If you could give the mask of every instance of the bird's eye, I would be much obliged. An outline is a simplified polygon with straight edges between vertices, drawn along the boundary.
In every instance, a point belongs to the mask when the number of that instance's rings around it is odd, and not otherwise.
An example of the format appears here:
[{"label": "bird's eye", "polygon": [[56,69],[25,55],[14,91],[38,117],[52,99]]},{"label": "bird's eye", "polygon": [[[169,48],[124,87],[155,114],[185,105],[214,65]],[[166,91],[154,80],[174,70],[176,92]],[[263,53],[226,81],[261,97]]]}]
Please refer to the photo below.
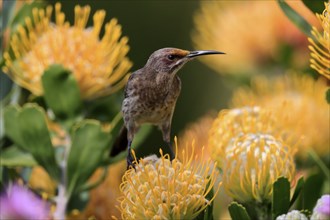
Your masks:
[{"label": "bird's eye", "polygon": [[174,60],[175,58],[175,56],[173,55],[168,55],[167,59],[168,58],[170,60]]}]

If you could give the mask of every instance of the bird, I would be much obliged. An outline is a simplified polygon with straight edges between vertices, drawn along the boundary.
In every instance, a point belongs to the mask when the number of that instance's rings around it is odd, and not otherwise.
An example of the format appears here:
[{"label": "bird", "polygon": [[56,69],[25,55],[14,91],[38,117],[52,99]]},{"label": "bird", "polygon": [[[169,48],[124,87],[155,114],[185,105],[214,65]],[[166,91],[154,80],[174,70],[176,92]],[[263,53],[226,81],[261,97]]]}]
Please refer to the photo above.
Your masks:
[{"label": "bird", "polygon": [[144,67],[133,72],[130,76],[124,90],[124,98],[121,109],[124,122],[124,126],[121,131],[119,136],[115,142],[111,151],[111,156],[115,155],[122,151],[124,147],[127,149],[127,169],[134,167],[131,149],[132,142],[141,125],[149,123],[156,126],[161,130],[163,140],[169,147],[171,160],[175,156],[173,152],[171,141],[171,126],[173,114],[175,109],[176,103],[181,91],[181,81],[177,73],[186,63],[199,56],[218,54],[226,54],[223,52],[212,50],[203,50],[191,51],[175,48],[168,47],[157,50],[151,54]]}]

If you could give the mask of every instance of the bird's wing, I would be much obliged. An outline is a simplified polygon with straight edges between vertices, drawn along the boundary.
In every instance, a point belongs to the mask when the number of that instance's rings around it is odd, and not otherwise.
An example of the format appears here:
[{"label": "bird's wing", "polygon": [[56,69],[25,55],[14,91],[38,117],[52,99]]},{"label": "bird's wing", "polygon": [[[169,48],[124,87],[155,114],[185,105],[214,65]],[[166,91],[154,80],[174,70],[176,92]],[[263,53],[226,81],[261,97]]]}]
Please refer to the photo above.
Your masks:
[{"label": "bird's wing", "polygon": [[133,88],[137,86],[138,82],[139,75],[134,72],[134,73],[131,74],[128,80],[124,90],[124,96],[126,99],[129,95],[129,92],[133,90]]}]

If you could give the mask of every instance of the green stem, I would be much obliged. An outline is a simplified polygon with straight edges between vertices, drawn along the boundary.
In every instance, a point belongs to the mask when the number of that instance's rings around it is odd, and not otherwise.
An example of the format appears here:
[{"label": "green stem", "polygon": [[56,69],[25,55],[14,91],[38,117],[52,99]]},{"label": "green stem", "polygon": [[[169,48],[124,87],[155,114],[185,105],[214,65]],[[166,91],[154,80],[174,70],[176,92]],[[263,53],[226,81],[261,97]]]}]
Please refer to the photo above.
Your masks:
[{"label": "green stem", "polygon": [[61,176],[60,181],[58,187],[58,194],[55,199],[56,201],[56,208],[52,217],[56,220],[61,220],[66,218],[66,214],[68,202],[70,197],[68,194],[67,185],[68,187],[67,172],[67,163],[70,150],[71,146],[71,140],[70,136],[67,136],[67,143],[68,143],[65,147],[62,161],[60,162]]},{"label": "green stem", "polygon": [[266,220],[272,220],[271,212],[271,208],[270,203],[264,202],[260,203],[254,202],[247,202],[249,203],[244,203],[243,206],[245,207],[248,214],[251,218],[251,219]]},{"label": "green stem", "polygon": [[258,204],[255,206],[256,208],[257,215],[259,220],[272,220],[271,213],[268,205],[266,204]]},{"label": "green stem", "polygon": [[329,182],[330,180],[330,174],[329,170],[322,160],[311,147],[308,152],[311,157],[319,167],[327,179]]},{"label": "green stem", "polygon": [[122,113],[120,112],[118,112],[111,122],[111,129],[112,129],[119,123],[122,118]]}]

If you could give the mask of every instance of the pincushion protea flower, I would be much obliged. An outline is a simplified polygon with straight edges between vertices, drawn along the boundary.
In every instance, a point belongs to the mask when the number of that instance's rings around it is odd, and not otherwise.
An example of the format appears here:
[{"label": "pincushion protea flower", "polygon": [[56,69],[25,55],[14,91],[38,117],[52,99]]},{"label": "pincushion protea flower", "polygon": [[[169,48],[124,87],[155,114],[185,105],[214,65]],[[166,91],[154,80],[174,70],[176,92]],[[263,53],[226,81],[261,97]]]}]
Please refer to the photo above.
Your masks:
[{"label": "pincushion protea flower", "polygon": [[304,214],[297,210],[293,210],[289,212],[289,213],[281,215],[276,218],[276,220],[308,220],[308,219]]},{"label": "pincushion protea flower", "polygon": [[319,220],[330,219],[330,196],[329,194],[325,194],[327,195],[323,195],[320,199],[319,198],[315,207],[314,206],[312,217],[311,215],[311,220]]},{"label": "pincushion protea flower", "polygon": [[234,142],[232,147],[228,150],[223,167],[223,184],[227,194],[236,200],[243,203],[252,202],[268,204],[272,197],[272,187],[277,178],[284,176],[290,181],[293,179],[295,170],[294,157],[292,150],[281,141],[268,134],[258,133],[254,134],[250,133],[240,137]]},{"label": "pincushion protea flower", "polygon": [[60,64],[72,71],[80,88],[82,99],[90,99],[110,94],[123,87],[126,82],[128,75],[127,73],[132,64],[126,56],[129,49],[127,37],[121,37],[121,27],[117,24],[117,20],[113,19],[105,25],[105,32],[101,40],[99,36],[105,16],[105,10],[98,10],[93,17],[94,26],[85,29],[89,16],[91,10],[89,6],[82,7],[76,6],[74,11],[75,17],[74,25],[70,26],[69,22],[65,21],[65,16],[61,9],[61,4],[57,3],[55,6],[55,24],[51,22],[52,7],[48,6],[46,10],[34,8],[33,13],[33,19],[25,18],[26,28],[20,26],[17,33],[13,35],[10,41],[10,52],[4,53],[5,64],[4,71],[19,85],[29,90],[36,95],[42,95],[43,91],[41,80],[42,75],[49,65],[54,64]]},{"label": "pincushion protea flower", "polygon": [[316,41],[312,40],[314,39],[308,38],[308,39],[311,45],[310,44],[309,48],[311,51],[311,58],[310,62],[311,64],[311,68],[315,69],[317,71],[328,79],[330,79],[330,14],[329,16],[330,3],[328,2],[329,3],[324,2],[325,8],[325,9],[321,15],[320,14],[316,14],[317,17],[322,25],[323,30],[323,34],[318,31],[316,27],[313,27],[312,32],[313,36],[315,37]]},{"label": "pincushion protea flower", "polygon": [[160,149],[161,158],[154,155],[145,158],[138,161],[135,158],[136,170],[133,169],[127,170],[123,177],[123,181],[120,188],[123,194],[120,207],[122,219],[194,219],[213,201],[214,197],[209,200],[205,198],[215,184],[217,171],[216,172],[215,165],[211,166],[210,162],[192,163],[194,153],[189,154],[182,150],[181,159],[176,158],[170,162],[169,155],[164,155]]},{"label": "pincushion protea flower", "polygon": [[291,131],[292,141],[297,143],[298,151],[297,155],[301,159],[305,159],[309,149],[312,149],[321,157],[328,155],[330,151],[329,146],[329,138],[330,130],[329,123],[330,119],[329,110],[329,106],[326,102],[324,95],[327,89],[326,81],[321,79],[317,81],[307,75],[287,73],[286,75],[273,78],[257,77],[252,80],[251,88],[243,88],[236,91],[233,95],[232,106],[236,108],[248,105],[257,105],[270,110],[276,119],[276,123],[287,131]]},{"label": "pincushion protea flower", "polygon": [[226,156],[231,149],[234,145],[235,141],[240,137],[246,134],[254,133],[258,133],[271,134],[275,136],[281,137],[285,132],[277,127],[275,118],[271,114],[270,112],[257,106],[250,106],[245,107],[227,110],[222,110],[214,121],[211,128],[209,133],[208,148],[211,155],[213,159],[217,161],[220,168],[223,168],[223,162]]},{"label": "pincushion protea flower", "polygon": [[[293,53],[292,65],[300,67],[303,62],[300,61],[308,55],[307,40],[305,36],[284,14],[276,2],[277,1],[200,1],[200,8],[194,17],[195,29],[191,37],[196,48],[207,48],[220,49],[229,53],[221,59],[212,56],[203,58],[200,60],[217,72],[222,74],[226,73],[233,74],[251,74],[255,73],[262,68],[269,70],[269,63],[276,61],[281,53],[281,48],[290,46],[294,48]],[[290,5],[307,19],[312,24],[317,23],[314,15],[304,5],[302,1],[287,1]]]}]

